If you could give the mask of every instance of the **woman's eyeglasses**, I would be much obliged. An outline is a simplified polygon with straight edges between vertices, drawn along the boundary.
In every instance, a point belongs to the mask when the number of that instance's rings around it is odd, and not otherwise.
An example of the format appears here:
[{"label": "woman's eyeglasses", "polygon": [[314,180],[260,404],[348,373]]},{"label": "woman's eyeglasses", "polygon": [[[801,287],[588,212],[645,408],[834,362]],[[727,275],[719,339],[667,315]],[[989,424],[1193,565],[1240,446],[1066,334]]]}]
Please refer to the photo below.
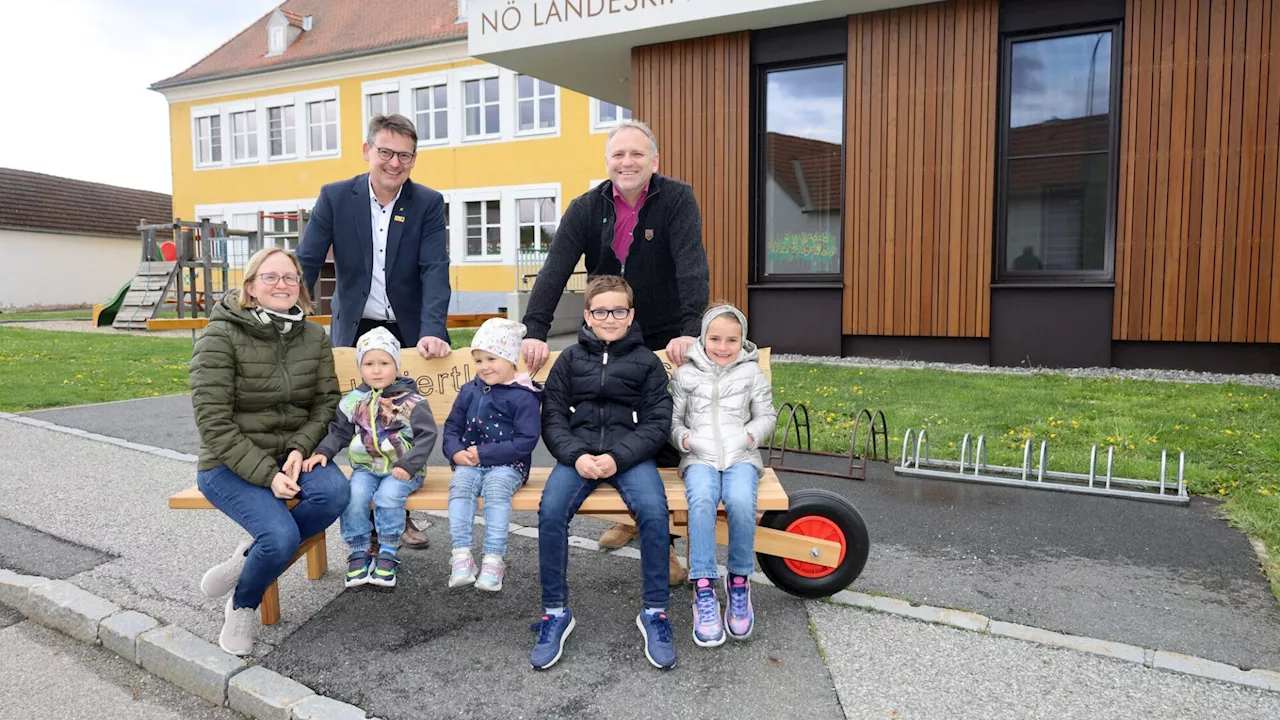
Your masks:
[{"label": "woman's eyeglasses", "polygon": [[276,285],[283,281],[286,286],[293,287],[298,286],[300,282],[300,276],[296,274],[263,273],[257,276],[257,279],[267,285]]}]

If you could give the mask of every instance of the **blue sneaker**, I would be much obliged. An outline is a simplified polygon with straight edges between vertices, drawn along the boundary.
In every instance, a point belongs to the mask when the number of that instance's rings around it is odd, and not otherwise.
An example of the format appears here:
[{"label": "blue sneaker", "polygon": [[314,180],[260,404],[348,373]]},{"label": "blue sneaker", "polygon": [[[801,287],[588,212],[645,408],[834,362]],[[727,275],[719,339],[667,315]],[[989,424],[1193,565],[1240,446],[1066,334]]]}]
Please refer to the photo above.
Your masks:
[{"label": "blue sneaker", "polygon": [[640,629],[645,641],[645,654],[651,664],[660,669],[672,669],[676,663],[676,656],[673,641],[673,630],[666,612],[648,613],[642,610],[636,619],[636,624]]},{"label": "blue sneaker", "polygon": [[530,662],[534,669],[543,670],[551,667],[560,659],[565,642],[576,624],[570,610],[566,608],[564,614],[557,616],[547,614],[543,615],[540,621],[532,624],[530,629],[538,632],[539,636],[532,653]]}]

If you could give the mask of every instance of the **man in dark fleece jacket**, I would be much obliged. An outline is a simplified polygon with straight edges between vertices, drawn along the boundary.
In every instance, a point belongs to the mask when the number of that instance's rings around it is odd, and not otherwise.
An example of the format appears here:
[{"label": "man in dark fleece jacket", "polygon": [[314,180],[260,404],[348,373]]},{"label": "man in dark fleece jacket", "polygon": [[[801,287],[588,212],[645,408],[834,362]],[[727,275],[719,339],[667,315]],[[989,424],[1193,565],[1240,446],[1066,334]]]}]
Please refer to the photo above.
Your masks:
[{"label": "man in dark fleece jacket", "polygon": [[[570,276],[583,256],[589,275],[623,275],[634,292],[634,318],[643,330],[643,345],[653,351],[665,350],[675,367],[683,364],[686,351],[701,332],[701,316],[709,302],[709,268],[702,240],[700,212],[691,186],[656,173],[659,161],[656,137],[643,122],[625,121],[610,133],[606,147],[606,161],[609,180],[575,199],[565,212],[533,289],[523,321],[529,330],[521,352],[530,371],[536,373],[549,355],[546,339],[557,304]],[[601,547],[618,548],[635,538],[635,526],[617,524],[600,535]],[[677,467],[680,457],[673,447],[665,446],[654,459],[659,467]],[[683,583],[686,573],[671,551],[670,578],[673,585]]]},{"label": "man in dark fleece jacket", "polygon": [[669,598],[667,552],[669,512],[663,483],[652,457],[666,442],[673,414],[666,371],[656,355],[646,348],[631,306],[631,288],[617,276],[598,276],[587,285],[585,324],[579,331],[579,343],[564,350],[552,368],[543,389],[543,441],[558,462],[546,481],[539,505],[539,558],[544,610],[530,664],[536,669],[547,669],[557,662],[576,620],[567,605],[568,524],[589,494],[602,482],[615,486],[639,526],[644,606],[635,620],[643,636],[646,656],[654,666],[665,669],[675,666],[675,652],[667,607]]},{"label": "man in dark fleece jacket", "polygon": [[701,316],[709,301],[709,267],[702,239],[701,215],[691,186],[658,173],[658,151],[656,137],[644,123],[625,120],[610,133],[606,148],[608,180],[573,200],[561,220],[545,262],[538,275],[523,320],[529,331],[521,352],[531,372],[536,373],[549,356],[546,340],[557,304],[579,260],[584,259],[588,275],[618,275],[625,278],[634,291],[634,317],[643,330],[644,345],[653,351],[664,350],[675,365],[683,365],[684,353],[700,333]]}]

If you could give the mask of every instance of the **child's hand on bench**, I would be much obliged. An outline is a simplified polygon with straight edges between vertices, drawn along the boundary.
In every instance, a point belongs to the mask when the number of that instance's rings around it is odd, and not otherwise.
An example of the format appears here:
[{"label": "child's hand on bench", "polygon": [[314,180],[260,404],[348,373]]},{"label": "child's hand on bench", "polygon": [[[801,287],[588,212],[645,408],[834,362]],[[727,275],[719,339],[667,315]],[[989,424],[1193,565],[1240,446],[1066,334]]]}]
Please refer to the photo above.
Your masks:
[{"label": "child's hand on bench", "polygon": [[455,465],[477,467],[479,463],[478,450],[476,446],[473,445],[466,449],[458,451],[454,454],[453,459]]}]

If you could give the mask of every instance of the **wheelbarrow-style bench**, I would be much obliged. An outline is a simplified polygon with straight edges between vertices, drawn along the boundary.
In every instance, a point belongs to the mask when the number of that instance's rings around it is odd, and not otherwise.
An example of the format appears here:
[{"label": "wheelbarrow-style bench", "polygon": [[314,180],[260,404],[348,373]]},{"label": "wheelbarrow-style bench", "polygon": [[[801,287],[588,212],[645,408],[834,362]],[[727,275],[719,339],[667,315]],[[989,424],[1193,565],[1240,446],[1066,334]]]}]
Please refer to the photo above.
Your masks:
[{"label": "wheelbarrow-style bench", "polygon": [[[772,469],[766,469],[760,480],[757,496],[758,522],[754,547],[762,570],[775,585],[788,593],[807,598],[826,597],[846,587],[860,574],[870,549],[866,527],[856,509],[839,495],[823,490],[801,490],[788,495]],[[465,347],[442,359],[423,360],[413,348],[402,352],[402,373],[415,379],[439,424],[447,416],[460,389],[473,378],[471,352]],[[412,510],[448,510],[449,467],[427,467],[424,485],[408,497],[406,508]],[[616,489],[602,483],[584,502],[578,514],[625,524],[635,524]],[[660,469],[671,514],[671,533],[688,537],[688,506],[683,482],[675,469]],[[324,531],[303,541],[291,564],[306,556],[308,579],[320,579],[328,568]],[[512,496],[513,511],[536,511],[551,468],[534,467],[527,483]],[[360,382],[353,348],[334,348],[334,360],[341,390],[346,393]],[[169,496],[169,508],[181,510],[207,510],[215,508],[194,486]],[[265,593],[260,610],[263,624],[272,625],[281,617],[278,585],[274,582]],[[717,543],[728,544],[728,532],[721,508],[716,528]],[[559,354],[554,352],[534,379],[543,380]],[[769,348],[761,349],[761,367],[769,374]],[[671,371],[663,352],[658,355]]]}]

